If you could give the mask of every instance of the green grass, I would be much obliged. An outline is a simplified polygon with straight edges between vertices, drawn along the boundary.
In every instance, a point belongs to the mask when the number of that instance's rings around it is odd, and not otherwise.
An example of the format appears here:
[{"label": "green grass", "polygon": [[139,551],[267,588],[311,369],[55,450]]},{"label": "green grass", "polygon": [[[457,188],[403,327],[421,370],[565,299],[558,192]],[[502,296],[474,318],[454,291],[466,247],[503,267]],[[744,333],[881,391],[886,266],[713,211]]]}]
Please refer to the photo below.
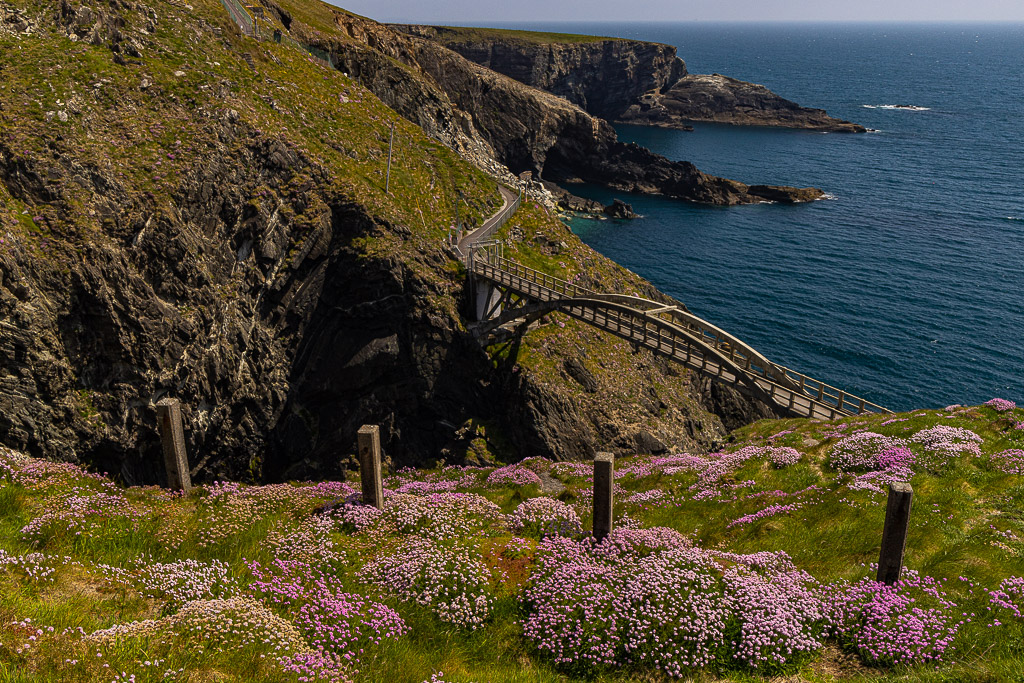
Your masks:
[{"label": "green grass", "polygon": [[582,44],[623,40],[623,38],[554,32],[544,32],[491,28],[444,26],[435,26],[439,37],[443,42],[456,43],[486,42],[495,41],[516,42],[537,45],[566,44]]},{"label": "green grass", "polygon": [[[274,541],[303,528],[321,504],[286,486],[243,505],[230,498],[214,499],[204,487],[187,498],[170,498],[151,488],[124,491],[135,514],[89,514],[76,533],[65,531],[58,519],[35,541],[20,530],[36,516],[59,508],[66,496],[118,490],[64,468],[27,486],[0,475],[0,549],[17,555],[39,550],[57,570],[54,581],[36,581],[15,567],[0,571],[0,681],[97,680],[100,662],[137,674],[140,681],[158,680],[164,669],[187,668],[192,680],[293,680],[275,668],[264,645],[226,642],[198,653],[187,633],[125,636],[106,646],[89,645],[79,635],[133,621],[173,617],[178,604],[104,577],[103,565],[128,567],[188,558],[228,563],[232,579],[244,587],[253,576],[243,560],[269,565],[279,554]],[[884,417],[851,418],[841,422],[893,436],[904,436],[940,423],[969,428],[984,438],[981,457],[964,455],[930,471],[919,471],[912,480],[915,496],[905,566],[945,581],[953,600],[980,617],[961,628],[952,659],[938,667],[882,668],[830,664],[834,647],[795,666],[802,681],[858,680],[991,681],[1018,680],[1024,656],[1024,623],[1003,616],[1005,625],[995,630],[986,624],[987,593],[1007,577],[1024,575],[1024,513],[1020,505],[1021,476],[1003,474],[988,461],[990,453],[1021,445],[1022,436],[1006,420],[985,407],[967,410],[953,419],[940,417],[941,411],[922,411],[902,422],[881,426]],[[837,439],[823,434],[839,424],[769,419],[736,431],[730,448],[762,444],[784,428],[795,431],[771,443],[796,447],[803,455],[799,463],[778,469],[755,457],[727,476],[728,483],[746,482],[732,499],[698,500],[691,493],[697,478],[690,472],[621,477],[616,517],[646,527],[667,526],[683,532],[699,546],[740,553],[783,551],[819,580],[858,579],[876,559],[884,514],[884,496],[848,488],[849,478],[828,466],[828,451]],[[349,591],[366,594],[396,609],[410,628],[409,635],[368,649],[355,681],[419,682],[442,670],[446,681],[548,682],[594,680],[651,682],[665,680],[639,668],[573,673],[553,665],[522,637],[523,608],[516,596],[532,567],[532,550],[512,560],[501,554],[510,533],[473,523],[455,543],[469,542],[505,579],[494,585],[495,603],[485,627],[472,631],[440,621],[427,606],[402,601],[359,580],[364,563],[399,546],[401,537],[331,532],[335,557],[321,565]],[[484,471],[462,490],[481,492],[505,513],[541,492],[536,486],[483,488]],[[802,508],[739,526],[729,522],[776,501],[774,490],[792,494],[818,487],[785,500],[800,500]],[[587,479],[555,473],[568,488],[559,498],[576,507],[586,529],[590,523]],[[716,674],[696,672],[696,680],[766,681],[751,671],[727,667]],[[663,490],[672,505],[624,502],[634,492]],[[462,475],[434,470],[403,474],[388,485]],[[649,457],[619,459],[617,470],[652,462]],[[48,629],[28,651],[22,650],[36,627]],[[285,622],[293,617],[287,609],[274,608]],[[160,671],[144,662],[160,660]]]}]

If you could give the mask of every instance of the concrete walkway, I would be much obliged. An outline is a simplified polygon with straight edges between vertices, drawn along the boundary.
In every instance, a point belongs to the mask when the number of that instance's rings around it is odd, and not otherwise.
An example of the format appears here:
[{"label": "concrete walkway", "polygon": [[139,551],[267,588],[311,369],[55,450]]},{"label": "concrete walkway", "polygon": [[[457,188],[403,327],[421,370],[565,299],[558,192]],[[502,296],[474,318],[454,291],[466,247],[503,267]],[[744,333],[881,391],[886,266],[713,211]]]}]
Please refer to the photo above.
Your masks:
[{"label": "concrete walkway", "polygon": [[458,248],[463,254],[467,253],[468,246],[474,242],[487,238],[500,218],[502,213],[508,206],[519,195],[503,186],[499,185],[499,190],[503,199],[503,204],[501,208],[478,228],[466,234],[458,243]]}]

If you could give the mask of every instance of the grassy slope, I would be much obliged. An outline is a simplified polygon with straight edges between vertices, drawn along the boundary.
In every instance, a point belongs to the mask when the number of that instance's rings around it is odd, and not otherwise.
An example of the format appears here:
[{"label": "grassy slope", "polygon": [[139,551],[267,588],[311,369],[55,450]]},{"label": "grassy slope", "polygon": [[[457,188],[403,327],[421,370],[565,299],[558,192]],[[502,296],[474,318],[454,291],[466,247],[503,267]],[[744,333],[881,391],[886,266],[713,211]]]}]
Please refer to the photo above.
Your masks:
[{"label": "grassy slope", "polygon": [[[937,423],[968,428],[984,438],[981,457],[963,456],[932,472],[920,467],[912,481],[916,492],[906,566],[943,580],[959,609],[979,616],[961,629],[950,663],[908,669],[865,668],[831,646],[798,670],[802,680],[1014,680],[1024,665],[1024,622],[1002,616],[1003,626],[993,628],[987,593],[1007,577],[1024,575],[1024,519],[1019,502],[1024,489],[1021,476],[1003,474],[988,461],[991,453],[1024,445],[1024,430],[1011,428],[1024,411],[1001,415],[985,407],[964,410],[951,418],[940,410],[900,415],[901,421],[882,426],[883,417],[853,418],[836,423],[765,421],[737,431],[730,450],[746,445],[790,445],[803,453],[800,462],[778,470],[756,457],[725,478],[726,483],[753,482],[735,490],[735,500],[693,500],[691,473],[626,476],[618,480],[620,501],[635,492],[661,488],[668,496],[660,502],[618,505],[616,515],[645,527],[665,525],[685,533],[699,546],[737,552],[783,550],[819,580],[856,579],[870,572],[864,565],[876,560],[885,496],[848,488],[849,478],[828,467],[827,454],[838,438],[828,433],[864,429],[904,437]],[[247,627],[236,627],[216,649],[217,625],[207,625],[207,649],[201,653],[187,634],[122,638],[106,645],[86,644],[77,633],[61,634],[65,628],[92,630],[173,613],[181,607],[158,592],[147,595],[102,577],[97,563],[125,566],[142,555],[146,564],[185,558],[225,561],[241,587],[252,579],[241,558],[267,563],[294,552],[281,538],[298,537],[330,494],[303,496],[297,485],[248,490],[249,502],[213,496],[214,486],[183,500],[154,489],[129,489],[119,511],[51,521],[34,540],[19,530],[37,516],[62,508],[58,501],[71,491],[121,493],[96,477],[86,478],[67,468],[16,486],[0,474],[0,550],[18,554],[40,550],[49,558],[71,556],[78,564],[43,563],[58,567],[55,581],[34,581],[16,567],[0,572],[0,681],[101,680],[104,665],[136,675],[138,681],[160,680],[164,670],[187,669],[186,681],[296,680],[275,670],[268,645],[237,646]],[[447,681],[573,681],[587,678],[555,668],[521,637],[518,622],[522,615],[515,595],[532,568],[531,552],[516,560],[500,554],[511,535],[506,531],[466,524],[453,543],[474,548],[492,569],[506,572],[493,584],[497,602],[485,627],[471,632],[440,621],[424,607],[398,599],[358,581],[363,563],[395,548],[404,536],[383,528],[356,533],[335,526],[329,537],[335,556],[319,565],[353,591],[370,595],[396,608],[412,630],[407,636],[366,648],[356,681],[422,681],[443,670]],[[522,500],[539,494],[537,487],[485,486],[486,469],[460,484],[459,491],[479,491],[508,513]],[[729,522],[815,484],[819,490],[785,498],[805,506],[797,511],[730,527]],[[588,479],[557,468],[553,472],[569,488],[560,497],[576,506],[588,527]],[[385,486],[465,477],[461,472],[423,471],[389,478]],[[632,668],[599,672],[601,681],[659,681],[660,676]],[[729,667],[718,674],[728,680],[750,680],[753,674]],[[649,457],[619,460],[617,470],[650,464]],[[28,638],[38,626],[45,632],[32,642]],[[287,620],[295,615],[277,607],[276,612]],[[960,576],[977,584],[972,592]]]},{"label": "grassy slope", "polygon": [[455,42],[498,41],[515,42],[538,45],[565,43],[579,44],[623,40],[622,38],[575,34],[491,28],[469,27],[438,26],[439,35],[443,40]]},{"label": "grassy slope", "polygon": [[[241,35],[217,0],[199,0],[188,9],[167,5],[137,64],[115,65],[109,47],[75,42],[52,30],[26,36],[0,36],[0,53],[18,55],[3,66],[5,87],[0,93],[0,134],[15,155],[45,166],[56,163],[57,154],[73,152],[81,166],[114,170],[124,188],[139,197],[140,212],[171,211],[182,181],[216,142],[217,123],[227,110],[234,109],[253,136],[236,144],[280,141],[328,170],[330,190],[360,203],[374,217],[409,228],[413,239],[385,246],[414,262],[418,254],[440,243],[454,214],[454,187],[462,189],[468,203],[461,210],[477,221],[501,205],[494,182],[382,104],[371,93],[338,72],[324,68],[290,46],[254,42]],[[46,239],[65,239],[77,243],[106,239],[109,226],[91,211],[93,196],[72,181],[60,188],[67,199],[60,207],[24,206],[0,187],[0,226],[37,245]],[[383,192],[390,124],[397,128],[390,197]],[[32,15],[52,12],[52,4],[22,0],[14,4]],[[125,11],[129,31],[142,35],[143,14]],[[296,221],[316,222],[326,209],[313,205]],[[315,17],[327,11],[320,3],[305,3]],[[254,56],[255,71],[243,59],[243,52]],[[371,255],[380,247],[367,240],[364,248]],[[70,116],[66,123],[56,116],[63,111]],[[295,187],[301,187],[305,177],[295,177]]]}]

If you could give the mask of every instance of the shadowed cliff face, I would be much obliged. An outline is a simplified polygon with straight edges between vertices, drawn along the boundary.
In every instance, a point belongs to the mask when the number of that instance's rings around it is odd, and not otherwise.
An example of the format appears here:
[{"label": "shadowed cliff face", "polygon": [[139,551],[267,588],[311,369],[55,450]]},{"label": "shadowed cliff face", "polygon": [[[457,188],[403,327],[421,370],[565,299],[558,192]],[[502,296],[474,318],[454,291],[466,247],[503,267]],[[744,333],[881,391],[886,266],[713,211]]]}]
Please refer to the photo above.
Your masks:
[{"label": "shadowed cliff face", "polygon": [[[408,231],[370,217],[360,205],[325,190],[326,170],[282,145],[226,147],[181,182],[174,212],[150,206],[132,190],[101,174],[93,175],[109,200],[137,206],[140,218],[79,253],[70,245],[54,241],[42,260],[25,241],[8,239],[0,256],[0,345],[4,358],[0,440],[36,454],[67,459],[82,457],[133,482],[159,481],[161,469],[151,404],[165,394],[184,401],[189,453],[204,478],[327,474],[341,466],[358,426],[371,421],[385,425],[386,446],[397,462],[414,463],[433,458],[445,439],[435,431],[435,420],[466,414],[468,406],[484,403],[477,378],[488,371],[484,353],[451,317],[433,309],[430,299],[462,285],[452,278],[442,291],[398,257],[369,257],[353,245],[354,238],[402,239]],[[30,183],[14,183],[11,167],[0,163],[0,178],[19,200],[33,205],[43,199]],[[308,227],[275,219],[281,212],[304,204],[321,206],[316,222]],[[63,168],[28,162],[18,176],[60,179]],[[421,255],[426,266],[444,273],[448,258],[438,249]],[[254,132],[225,121],[222,134],[232,139],[253,137]],[[301,249],[282,262],[301,231],[305,233]],[[307,177],[296,192],[291,183],[297,173]],[[254,204],[248,198],[263,191],[268,199]],[[0,162],[11,156],[0,144]]]},{"label": "shadowed cliff face", "polygon": [[487,38],[474,35],[472,31],[419,25],[392,25],[396,30],[437,41],[471,61],[521,82],[569,100],[595,116],[614,121],[645,94],[663,92],[687,73],[685,63],[676,56],[676,47],[655,43],[622,39],[601,39],[573,42],[536,42],[515,37],[517,32],[501,32],[501,37]]},{"label": "shadowed cliff face", "polygon": [[[516,173],[528,170],[547,180],[596,182],[618,189],[665,195],[697,202],[727,205],[761,202],[768,199],[743,183],[704,174],[687,162],[674,162],[643,148],[618,142],[613,127],[566,100],[494,72],[429,39],[401,33],[386,26],[338,12],[334,21],[339,31],[357,41],[355,45],[292,25],[302,38],[337,55],[339,64],[405,117],[422,125],[426,131],[447,131],[450,126],[422,122],[426,111],[443,121],[462,121],[454,135],[443,132],[440,138],[461,148],[492,151],[495,159]],[[812,188],[776,188],[771,201],[798,202],[816,199],[824,194]],[[428,84],[417,85],[414,93],[402,85],[396,61],[421,73]],[[684,68],[667,66],[667,77]],[[486,159],[476,156],[477,165],[486,166]]]},{"label": "shadowed cliff face", "polygon": [[[182,400],[188,453],[197,480],[334,476],[349,461],[359,424],[380,423],[385,451],[396,465],[415,465],[443,457],[463,463],[476,432],[464,425],[487,423],[495,451],[507,456],[579,457],[601,447],[630,453],[643,446],[703,450],[725,438],[714,396],[688,376],[607,343],[601,361],[638,380],[635,396],[608,379],[598,381],[599,394],[565,389],[574,376],[552,367],[509,367],[495,362],[468,332],[459,311],[465,277],[444,242],[455,183],[464,192],[463,215],[488,216],[500,205],[493,181],[398,117],[367,90],[285,46],[254,42],[235,31],[218,0],[195,0],[189,9],[168,5],[159,14],[140,5],[63,1],[57,8],[27,0],[16,11],[0,0],[0,11],[18,20],[0,22],[3,82],[0,99],[0,442],[35,455],[88,462],[131,483],[163,482],[163,465],[155,427],[154,402],[167,395]],[[448,92],[367,45],[340,38],[354,67],[437,136],[450,136],[469,155],[485,143],[476,121],[451,108]],[[560,231],[588,268],[616,274],[594,285],[648,292],[651,286],[591,252],[535,205],[531,226]],[[394,121],[402,142],[389,195],[382,191],[388,134]],[[564,103],[567,119],[583,126],[595,120]],[[592,336],[586,348],[598,350],[605,341]],[[524,163],[549,163],[524,151]]]},{"label": "shadowed cliff face", "polygon": [[760,86],[719,75],[689,74],[673,46],[625,39],[605,39],[489,29],[473,29],[394,24],[395,29],[438,42],[470,60],[523,83],[568,99],[592,114],[612,121],[688,130],[691,122],[709,121],[742,125],[763,125],[837,132],[865,132],[865,127],[828,116],[824,110],[803,107]]}]

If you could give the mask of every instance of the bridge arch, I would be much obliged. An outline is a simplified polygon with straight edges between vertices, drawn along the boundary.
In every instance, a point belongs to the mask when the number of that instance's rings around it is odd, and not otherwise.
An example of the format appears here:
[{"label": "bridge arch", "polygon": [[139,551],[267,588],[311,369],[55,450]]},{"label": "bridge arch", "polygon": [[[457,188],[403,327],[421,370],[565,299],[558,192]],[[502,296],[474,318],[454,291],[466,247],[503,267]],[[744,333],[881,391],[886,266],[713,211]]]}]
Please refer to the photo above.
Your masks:
[{"label": "bridge arch", "polygon": [[776,407],[782,414],[823,419],[863,413],[890,413],[886,408],[774,363],[744,342],[677,305],[669,305],[630,295],[597,293],[506,259],[491,244],[491,248],[471,250],[468,261],[469,275],[474,288],[484,286],[495,295],[487,297],[488,304],[479,310],[478,334],[486,334],[503,324],[522,318],[532,319],[554,311],[559,311],[682,364],[702,374]]}]

